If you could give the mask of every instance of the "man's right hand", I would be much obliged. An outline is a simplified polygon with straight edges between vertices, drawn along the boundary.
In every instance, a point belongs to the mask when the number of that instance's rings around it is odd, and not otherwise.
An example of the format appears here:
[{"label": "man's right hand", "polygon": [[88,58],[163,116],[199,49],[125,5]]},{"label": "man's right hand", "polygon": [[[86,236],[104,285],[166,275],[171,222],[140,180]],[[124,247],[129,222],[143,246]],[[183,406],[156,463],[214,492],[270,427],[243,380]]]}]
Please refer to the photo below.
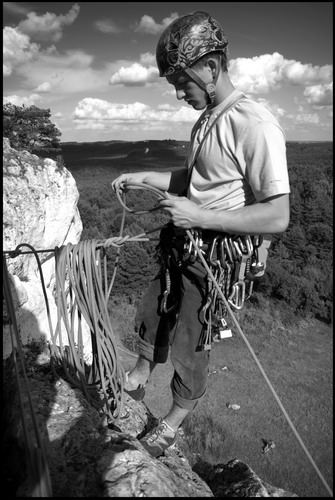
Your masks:
[{"label": "man's right hand", "polygon": [[137,183],[141,183],[145,182],[145,178],[147,177],[147,172],[137,172],[133,173],[128,173],[122,174],[118,177],[112,181],[111,185],[114,192],[120,188],[123,183],[132,182]]}]

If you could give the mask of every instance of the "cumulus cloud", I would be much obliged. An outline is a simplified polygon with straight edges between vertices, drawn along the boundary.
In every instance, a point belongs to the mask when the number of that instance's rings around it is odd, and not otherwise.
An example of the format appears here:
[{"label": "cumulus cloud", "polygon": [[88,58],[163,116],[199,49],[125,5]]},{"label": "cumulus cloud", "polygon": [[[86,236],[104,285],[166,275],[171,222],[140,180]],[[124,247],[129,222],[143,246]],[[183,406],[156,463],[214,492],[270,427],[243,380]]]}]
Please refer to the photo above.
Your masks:
[{"label": "cumulus cloud", "polygon": [[176,108],[175,107],[169,104],[162,104],[158,105],[158,107],[159,110],[163,110],[174,111]]},{"label": "cumulus cloud", "polygon": [[135,32],[156,35],[162,33],[167,26],[173,21],[179,17],[178,13],[174,12],[167,17],[163,19],[161,23],[156,23],[152,17],[148,15],[143,15],[141,20],[135,28]]},{"label": "cumulus cloud", "polygon": [[333,75],[333,65],[318,66],[314,66],[311,64],[302,64],[301,62],[292,60],[285,60],[282,69],[282,75],[283,79],[293,84],[300,85],[308,85],[332,81]]},{"label": "cumulus cloud", "polygon": [[286,59],[280,54],[276,52],[272,54],[266,54],[249,58],[237,58],[230,61],[229,68],[229,73],[232,80],[239,89],[250,94],[267,93],[271,90],[278,89],[281,85],[286,83],[296,85],[309,86],[307,85],[330,83],[332,80],[332,65],[318,66],[313,66],[310,64],[303,64],[299,61],[289,60]]},{"label": "cumulus cloud", "polygon": [[38,87],[34,89],[37,92],[43,93],[47,93],[51,92],[52,84],[51,86],[50,82],[43,82],[43,83],[38,86]]},{"label": "cumulus cloud", "polygon": [[20,106],[24,105],[28,107],[35,105],[41,101],[41,96],[37,94],[32,94],[29,96],[24,96],[12,95],[4,97],[3,98],[3,104],[9,103],[9,102],[15,105]]},{"label": "cumulus cloud", "polygon": [[265,107],[279,120],[286,114],[285,110],[278,105],[279,104],[273,103],[274,102],[262,98],[258,98],[257,101]]},{"label": "cumulus cloud", "polygon": [[122,32],[122,30],[115,22],[110,19],[103,19],[95,21],[94,25],[95,29],[96,29],[101,32],[107,34],[117,34]]},{"label": "cumulus cloud", "polygon": [[162,96],[167,97],[176,97],[176,92],[174,88],[172,89],[167,88],[162,91]]},{"label": "cumulus cloud", "polygon": [[145,53],[140,55],[140,63],[144,65],[145,66],[155,66],[156,64],[156,56],[153,54],[149,52]]},{"label": "cumulus cloud", "polygon": [[315,107],[320,107],[331,106],[333,103],[333,82],[329,84],[323,84],[310,86],[305,89],[304,94],[309,104]]},{"label": "cumulus cloud", "polygon": [[285,121],[287,125],[291,124],[295,127],[300,127],[300,128],[306,125],[312,125],[316,126],[320,125],[320,118],[318,114],[317,113],[301,112],[302,113],[292,114],[294,113],[289,113],[285,115]]},{"label": "cumulus cloud", "polygon": [[9,27],[5,27],[3,30],[3,72],[4,76],[11,76],[13,69],[23,63],[28,63],[37,57],[39,51],[39,47],[36,43],[31,43],[29,37],[15,28]]},{"label": "cumulus cloud", "polygon": [[29,63],[23,63],[16,69],[16,73],[24,79],[25,87],[35,89],[45,80],[46,75],[54,93],[69,94],[86,91],[108,89],[112,65],[108,64],[104,67],[97,69],[92,68],[93,56],[79,50],[73,50],[62,53],[44,51],[40,52],[37,59]]},{"label": "cumulus cloud", "polygon": [[302,114],[294,115],[293,118],[296,124],[317,124],[321,121],[320,120],[319,116],[315,113],[314,114],[304,113],[306,114]]},{"label": "cumulus cloud", "polygon": [[137,63],[133,63],[130,67],[121,67],[110,79],[110,83],[113,85],[118,84],[122,84],[126,86],[143,86],[147,83],[153,82],[158,76],[158,71],[156,67],[151,67],[147,68]]},{"label": "cumulus cloud", "polygon": [[72,24],[76,19],[80,10],[79,4],[74,4],[67,14],[57,16],[56,14],[47,12],[43,15],[39,15],[32,11],[27,14],[27,18],[19,23],[18,28],[21,32],[27,35],[32,39],[39,41],[48,41],[57,42],[63,37],[63,28]]},{"label": "cumulus cloud", "polygon": [[156,124],[169,122],[183,123],[187,122],[194,123],[200,113],[188,107],[175,108],[171,106],[161,105],[158,110],[154,110],[149,106],[143,103],[137,102],[129,104],[113,103],[100,99],[86,98],[78,102],[73,115],[74,120],[80,128],[90,128],[94,124],[99,124],[105,128],[110,128],[111,125],[116,123],[123,124],[154,123]]},{"label": "cumulus cloud", "polygon": [[146,112],[151,108],[149,106],[138,102],[130,104],[120,104],[110,103],[104,100],[89,98],[85,98],[78,103],[73,115],[74,119],[105,120],[111,120],[142,121]]}]

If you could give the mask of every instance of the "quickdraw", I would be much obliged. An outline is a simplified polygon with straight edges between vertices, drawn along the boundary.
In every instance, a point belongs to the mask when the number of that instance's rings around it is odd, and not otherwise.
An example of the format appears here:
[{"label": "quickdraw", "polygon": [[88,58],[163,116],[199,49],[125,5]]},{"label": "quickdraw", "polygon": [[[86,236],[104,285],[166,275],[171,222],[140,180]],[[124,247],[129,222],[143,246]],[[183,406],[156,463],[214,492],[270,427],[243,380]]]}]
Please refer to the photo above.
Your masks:
[{"label": "quickdraw", "polygon": [[[253,292],[254,281],[264,275],[266,266],[267,250],[270,244],[270,240],[265,239],[261,236],[255,235],[231,235],[224,233],[217,234],[206,241],[205,235],[199,230],[190,230],[196,245],[203,255],[217,282],[228,302],[235,310],[241,310],[246,300],[250,298]],[[232,335],[224,318],[227,313],[227,309],[216,289],[213,285],[213,281],[208,276],[207,295],[207,300],[203,310],[206,327],[202,349],[209,350],[212,342]],[[198,256],[194,243],[189,239],[184,245],[185,257],[193,263]]]},{"label": "quickdraw", "polygon": [[166,314],[172,311],[176,306],[176,302],[173,295],[171,291],[171,279],[169,270],[170,266],[170,260],[171,258],[169,254],[165,252],[161,252],[162,263],[163,267],[165,283],[165,287],[160,304],[160,309],[161,313],[165,313]]}]

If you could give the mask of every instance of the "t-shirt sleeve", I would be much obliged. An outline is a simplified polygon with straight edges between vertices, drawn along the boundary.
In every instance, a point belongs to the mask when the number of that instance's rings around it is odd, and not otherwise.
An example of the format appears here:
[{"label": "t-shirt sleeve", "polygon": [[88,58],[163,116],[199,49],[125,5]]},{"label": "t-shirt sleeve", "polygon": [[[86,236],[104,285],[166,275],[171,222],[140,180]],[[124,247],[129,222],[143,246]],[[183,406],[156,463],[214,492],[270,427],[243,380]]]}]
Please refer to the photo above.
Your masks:
[{"label": "t-shirt sleeve", "polygon": [[270,197],[280,194],[290,193],[290,188],[287,163],[285,137],[281,128],[274,123],[265,121],[254,125],[248,132],[244,142],[244,154],[246,165],[245,175],[257,201],[262,201]]}]

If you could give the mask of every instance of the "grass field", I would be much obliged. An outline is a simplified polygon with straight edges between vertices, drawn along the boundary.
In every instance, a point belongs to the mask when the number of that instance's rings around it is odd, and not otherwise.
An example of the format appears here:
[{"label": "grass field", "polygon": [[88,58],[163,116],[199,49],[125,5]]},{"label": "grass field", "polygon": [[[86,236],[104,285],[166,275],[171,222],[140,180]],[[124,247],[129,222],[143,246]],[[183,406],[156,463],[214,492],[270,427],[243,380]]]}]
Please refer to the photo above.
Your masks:
[{"label": "grass field", "polygon": [[[248,464],[263,481],[305,497],[327,497],[329,494],[289,425],[280,407],[243,339],[230,320],[233,337],[214,344],[211,353],[211,361],[208,390],[203,400],[184,422],[183,429],[186,438],[183,442],[184,451],[195,467],[199,457],[210,464],[225,463],[236,458]],[[250,302],[236,316],[245,335],[280,401],[312,458],[329,486],[333,488],[333,428],[332,413],[333,409],[332,388],[333,359],[332,326],[313,319],[297,319],[287,308],[263,298],[259,307]],[[80,192],[84,187],[111,182],[120,172],[138,170],[138,165],[146,169],[165,168],[183,162],[186,152],[185,144],[173,142],[164,145],[167,153],[160,157],[159,152],[162,145],[149,141],[145,144],[118,143],[109,147],[98,145],[87,148],[68,145],[63,152],[66,165],[75,177]],[[126,370],[131,369],[137,356],[123,348],[136,349],[136,340],[133,334],[134,305],[124,302],[115,308],[111,300],[111,314],[113,327],[120,346],[120,357]],[[157,368],[147,386],[145,402],[156,418],[170,410],[171,398],[169,383],[174,369],[169,362]],[[275,446],[266,453],[262,452],[264,440],[274,442]],[[239,404],[240,409],[236,411],[227,408],[229,403]],[[150,154],[145,153],[147,147]]]}]

